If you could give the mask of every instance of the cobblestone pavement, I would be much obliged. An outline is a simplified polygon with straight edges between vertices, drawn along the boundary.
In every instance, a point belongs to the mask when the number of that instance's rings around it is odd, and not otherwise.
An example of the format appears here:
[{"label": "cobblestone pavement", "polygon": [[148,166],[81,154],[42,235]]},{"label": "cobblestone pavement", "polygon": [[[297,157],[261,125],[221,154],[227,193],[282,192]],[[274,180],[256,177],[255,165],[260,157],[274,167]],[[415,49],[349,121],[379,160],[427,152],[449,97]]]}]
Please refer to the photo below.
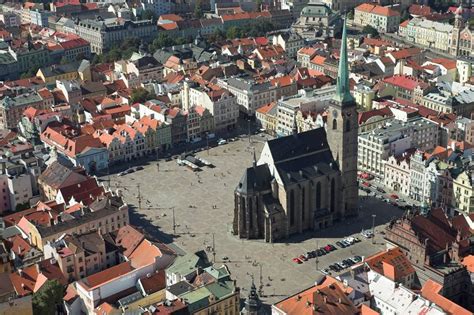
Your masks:
[{"label": "cobblestone pavement", "polygon": [[[288,295],[293,294],[312,285],[319,269],[325,268],[330,264],[355,255],[367,256],[385,248],[381,233],[376,233],[375,244],[370,240],[365,240],[345,249],[341,249],[319,258],[318,267],[315,258],[298,265],[291,259],[308,251],[337,241],[342,238],[372,227],[372,214],[376,214],[375,221],[376,231],[381,231],[384,225],[393,217],[402,214],[399,209],[373,198],[365,197],[361,199],[361,215],[357,218],[347,220],[318,233],[312,232],[290,239],[286,243],[268,244],[261,241],[243,241],[230,234],[234,202],[233,191],[241,177],[245,168],[251,165],[254,147],[258,156],[263,147],[263,138],[254,135],[251,145],[246,138],[196,154],[215,164],[215,168],[204,168],[199,172],[193,172],[183,166],[178,166],[176,160],[166,162],[161,160],[157,168],[156,161],[148,162],[142,170],[124,176],[110,175],[110,187],[122,189],[125,199],[131,209],[131,223],[142,228],[152,236],[166,243],[172,243],[187,252],[194,252],[207,249],[208,259],[213,260],[212,252],[213,238],[215,245],[215,262],[220,265],[225,257],[229,258],[227,264],[238,285],[242,288],[242,297],[247,296],[253,274],[256,285],[262,289],[262,299],[265,303],[272,304]],[[141,204],[139,209],[137,184],[139,185]],[[175,224],[175,234],[173,230],[173,211]]]}]

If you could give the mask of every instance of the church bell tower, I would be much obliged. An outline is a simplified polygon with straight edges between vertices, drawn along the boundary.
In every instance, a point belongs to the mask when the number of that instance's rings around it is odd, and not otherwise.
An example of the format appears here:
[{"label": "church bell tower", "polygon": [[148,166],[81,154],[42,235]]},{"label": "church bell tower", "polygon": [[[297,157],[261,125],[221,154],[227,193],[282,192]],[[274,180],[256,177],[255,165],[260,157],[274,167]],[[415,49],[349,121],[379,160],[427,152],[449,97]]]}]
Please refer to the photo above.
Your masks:
[{"label": "church bell tower", "polygon": [[347,216],[358,215],[358,194],[357,171],[358,135],[358,114],[356,108],[356,103],[353,97],[350,93],[347,47],[346,17],[344,23],[341,42],[340,56],[337,80],[336,95],[330,103],[328,110],[327,127],[327,138],[333,157],[337,161],[341,174],[342,196],[341,209],[336,209],[341,218]]}]

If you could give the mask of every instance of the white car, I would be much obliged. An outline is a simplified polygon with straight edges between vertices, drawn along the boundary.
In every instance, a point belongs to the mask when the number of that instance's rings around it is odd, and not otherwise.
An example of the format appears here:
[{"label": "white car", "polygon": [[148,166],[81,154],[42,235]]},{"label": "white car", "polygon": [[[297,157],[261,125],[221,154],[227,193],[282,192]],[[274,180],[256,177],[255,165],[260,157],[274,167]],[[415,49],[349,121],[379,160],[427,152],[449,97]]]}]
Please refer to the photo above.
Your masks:
[{"label": "white car", "polygon": [[223,145],[227,143],[228,142],[224,139],[220,139],[218,142],[218,145]]},{"label": "white car", "polygon": [[370,238],[374,236],[372,231],[370,230],[364,230],[366,231],[362,231],[361,234],[363,236],[366,238]]}]

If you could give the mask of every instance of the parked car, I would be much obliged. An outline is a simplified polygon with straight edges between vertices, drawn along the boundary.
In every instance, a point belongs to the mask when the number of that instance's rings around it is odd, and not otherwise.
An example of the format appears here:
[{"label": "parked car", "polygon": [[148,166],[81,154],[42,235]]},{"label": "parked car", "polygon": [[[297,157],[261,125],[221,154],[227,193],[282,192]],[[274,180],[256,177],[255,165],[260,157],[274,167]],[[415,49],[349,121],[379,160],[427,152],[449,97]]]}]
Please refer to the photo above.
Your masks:
[{"label": "parked car", "polygon": [[293,258],[292,261],[298,264],[302,264],[303,262],[298,258]]},{"label": "parked car", "polygon": [[396,200],[400,199],[399,198],[399,196],[395,194],[391,194],[390,197]]},{"label": "parked car", "polygon": [[373,237],[373,232],[370,230],[363,230],[361,233],[361,235],[365,237],[365,238],[369,238]]},{"label": "parked car", "polygon": [[128,175],[129,174],[134,172],[136,171],[132,168],[130,168],[125,171]]},{"label": "parked car", "polygon": [[298,258],[303,261],[307,261],[307,259],[304,255],[300,255]]},{"label": "parked car", "polygon": [[123,176],[127,174],[128,174],[128,173],[124,171],[124,172],[117,173],[119,174],[116,176]]},{"label": "parked car", "polygon": [[385,193],[385,190],[383,188],[379,187],[377,187],[377,191],[382,192],[380,193]]},{"label": "parked car", "polygon": [[366,187],[370,187],[372,185],[368,182],[363,182],[362,185]]},{"label": "parked car", "polygon": [[330,245],[326,245],[324,248],[327,252],[331,252],[332,250],[331,246]]},{"label": "parked car", "polygon": [[329,244],[327,245],[330,247],[331,251],[337,250],[337,247],[333,246],[335,245]]},{"label": "parked car", "polygon": [[140,166],[136,166],[138,167],[135,167],[135,171],[145,170],[144,169],[144,167]]},{"label": "parked car", "polygon": [[217,143],[219,145],[223,145],[227,143],[227,141],[226,140],[221,138]]},{"label": "parked car", "polygon": [[357,261],[357,263],[362,261],[362,257],[360,256],[355,256],[352,258],[356,263]]},{"label": "parked car", "polygon": [[345,244],[340,241],[337,241],[336,244],[337,245],[342,248],[348,247],[345,245]]},{"label": "parked car", "polygon": [[329,275],[330,274],[330,270],[327,268],[319,270],[322,272],[320,273],[323,273],[325,275]]}]

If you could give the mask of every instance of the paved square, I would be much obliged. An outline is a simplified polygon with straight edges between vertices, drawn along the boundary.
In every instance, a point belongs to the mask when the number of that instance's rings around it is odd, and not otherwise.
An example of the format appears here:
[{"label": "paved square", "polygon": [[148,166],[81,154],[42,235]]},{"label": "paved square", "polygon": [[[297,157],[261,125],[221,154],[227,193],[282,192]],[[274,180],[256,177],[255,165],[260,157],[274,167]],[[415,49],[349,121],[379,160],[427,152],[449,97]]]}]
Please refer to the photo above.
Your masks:
[{"label": "paved square", "polygon": [[[312,285],[319,269],[325,268],[330,264],[355,255],[368,256],[384,248],[384,243],[380,234],[376,233],[375,244],[369,240],[365,240],[350,247],[338,250],[320,258],[316,267],[316,260],[312,259],[300,265],[292,262],[292,258],[314,249],[337,241],[342,238],[372,227],[372,214],[376,214],[375,222],[378,230],[393,217],[402,214],[399,209],[375,199],[361,200],[361,215],[357,218],[347,220],[318,233],[312,232],[290,239],[287,243],[267,244],[260,240],[244,241],[236,238],[231,233],[234,203],[233,191],[241,177],[245,168],[252,164],[254,146],[258,157],[263,147],[263,137],[254,136],[251,145],[246,138],[210,149],[209,154],[205,150],[196,154],[213,163],[215,168],[204,168],[199,172],[193,172],[184,166],[179,166],[175,160],[169,161],[159,160],[159,169],[156,161],[147,162],[143,170],[123,176],[110,175],[110,183],[112,187],[122,187],[125,200],[131,207],[131,224],[144,228],[151,235],[167,243],[173,243],[187,252],[194,252],[207,249],[208,258],[212,261],[212,246],[214,237],[217,264],[222,263],[224,257],[229,257],[227,263],[234,278],[242,289],[242,297],[247,296],[253,274],[257,286],[262,285],[263,292],[262,299],[265,303],[271,304]],[[141,208],[138,209],[138,194],[137,183],[140,187]],[[176,234],[173,233],[173,211],[176,225]]]}]

